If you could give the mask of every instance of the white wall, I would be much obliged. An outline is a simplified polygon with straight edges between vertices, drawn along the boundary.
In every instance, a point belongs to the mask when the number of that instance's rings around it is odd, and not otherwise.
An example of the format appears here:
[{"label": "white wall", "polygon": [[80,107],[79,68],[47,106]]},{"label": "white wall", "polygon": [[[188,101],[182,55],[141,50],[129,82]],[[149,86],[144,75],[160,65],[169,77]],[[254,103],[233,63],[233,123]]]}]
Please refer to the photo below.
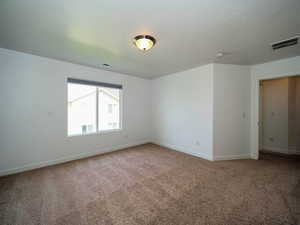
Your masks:
[{"label": "white wall", "polygon": [[219,64],[214,64],[214,83],[213,87],[214,93],[214,110],[213,108],[214,116],[214,160],[221,160],[230,159],[249,158],[250,156],[249,140],[250,128],[250,67],[248,66],[229,65]]},{"label": "white wall", "polygon": [[300,56],[296,57],[280,60],[262,64],[256,65],[251,67],[251,134],[250,138],[251,146],[250,144],[252,158],[256,159],[258,158],[259,140],[258,136],[259,108],[259,80],[277,78],[288,76],[296,75],[300,74]]},{"label": "white wall", "polygon": [[153,97],[152,107],[153,105],[153,115],[152,119],[153,129],[153,140],[154,142],[174,149],[192,154],[208,159],[212,159],[213,137],[213,65],[208,65],[166,76],[153,80],[152,89]]},{"label": "white wall", "polygon": [[190,70],[158,78],[153,81],[153,101],[152,105],[153,109],[153,138],[156,143],[181,151],[212,160],[222,160],[231,159],[250,158],[249,138],[250,130],[250,66],[243,66],[216,64],[211,64]]},{"label": "white wall", "polygon": [[[150,110],[151,104],[150,85],[151,81],[73,64],[40,57],[8,50],[0,49],[0,133],[0,175],[16,172],[27,169],[104,152],[149,141],[150,133]],[[124,88],[123,95],[123,131],[112,133],[71,137],[67,137],[67,87],[66,80],[68,76],[76,78],[121,84]]]},{"label": "white wall", "polygon": [[[150,141],[208,159],[222,159],[241,158],[249,154],[247,134],[249,126],[249,106],[248,97],[250,84],[248,84],[247,67],[240,66],[212,64],[159,78],[151,81],[50,59],[3,49],[0,50],[0,175],[16,172],[37,167],[105,152]],[[70,77],[122,84],[124,88],[123,97],[123,131],[111,133],[71,137],[67,137],[67,90],[66,79]],[[254,66],[251,67],[251,152],[253,159],[258,157],[258,112],[259,80],[300,74],[300,56],[288,59]]]},{"label": "white wall", "polygon": [[262,124],[262,149],[277,152],[289,154],[289,134],[288,127],[289,101],[289,79],[287,78],[278,79],[266,80],[261,83],[262,87],[261,91],[262,99],[262,116],[261,120]]}]

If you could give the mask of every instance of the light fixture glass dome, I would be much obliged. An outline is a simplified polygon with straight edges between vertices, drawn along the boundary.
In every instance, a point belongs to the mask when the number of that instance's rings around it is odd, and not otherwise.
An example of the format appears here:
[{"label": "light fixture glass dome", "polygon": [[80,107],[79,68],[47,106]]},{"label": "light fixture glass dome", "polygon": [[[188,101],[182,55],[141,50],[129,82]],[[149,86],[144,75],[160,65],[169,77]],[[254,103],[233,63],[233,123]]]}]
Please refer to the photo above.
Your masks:
[{"label": "light fixture glass dome", "polygon": [[137,47],[138,48],[143,51],[146,51],[150,49],[155,45],[156,41],[152,36],[148,35],[139,35],[134,38],[134,43]]}]

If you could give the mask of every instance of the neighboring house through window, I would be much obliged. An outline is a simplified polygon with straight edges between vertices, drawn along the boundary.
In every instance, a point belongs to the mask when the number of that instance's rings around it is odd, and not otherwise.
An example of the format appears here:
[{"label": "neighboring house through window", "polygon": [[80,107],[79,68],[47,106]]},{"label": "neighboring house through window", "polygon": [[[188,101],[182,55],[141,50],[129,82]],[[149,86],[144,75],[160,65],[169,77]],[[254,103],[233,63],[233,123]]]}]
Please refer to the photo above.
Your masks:
[{"label": "neighboring house through window", "polygon": [[121,129],[120,118],[120,105],[122,86],[119,85],[87,81],[70,78],[68,80],[68,135],[73,135],[93,133],[98,132],[117,129]]},{"label": "neighboring house through window", "polygon": [[108,113],[110,113],[110,115],[113,111],[113,104],[108,104]]}]

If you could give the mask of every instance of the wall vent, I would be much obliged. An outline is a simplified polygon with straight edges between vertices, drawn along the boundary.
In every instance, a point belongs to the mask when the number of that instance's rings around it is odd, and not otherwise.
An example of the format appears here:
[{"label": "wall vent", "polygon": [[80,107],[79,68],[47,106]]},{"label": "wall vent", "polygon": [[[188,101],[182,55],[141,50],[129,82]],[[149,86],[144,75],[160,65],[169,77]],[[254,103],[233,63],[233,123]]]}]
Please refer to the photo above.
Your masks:
[{"label": "wall vent", "polygon": [[274,43],[271,44],[273,50],[275,50],[291,46],[298,44],[298,40],[299,36],[298,36],[285,40]]}]

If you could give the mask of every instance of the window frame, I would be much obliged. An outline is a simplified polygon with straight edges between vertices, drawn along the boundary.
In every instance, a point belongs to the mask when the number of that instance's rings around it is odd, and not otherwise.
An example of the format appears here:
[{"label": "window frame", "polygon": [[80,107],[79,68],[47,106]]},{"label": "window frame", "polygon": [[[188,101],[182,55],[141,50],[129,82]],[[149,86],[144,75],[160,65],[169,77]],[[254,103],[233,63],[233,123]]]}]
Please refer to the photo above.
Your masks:
[{"label": "window frame", "polygon": [[[87,133],[73,134],[69,134],[68,125],[69,122],[68,117],[68,84],[72,83],[76,83],[74,82],[69,82],[68,79],[75,79],[76,81],[76,78],[67,77],[66,81],[67,99],[67,136],[70,137],[85,136],[99,134],[107,134],[111,133],[120,132],[123,130],[123,93],[124,89],[123,89],[123,85],[121,85],[122,88],[116,88],[114,89],[119,89],[119,128],[113,129],[103,130],[99,130],[99,120],[100,122],[99,115],[99,88],[103,87],[104,88],[114,88],[112,87],[107,87],[99,85],[85,84],[83,84],[81,85],[94,86],[96,87],[96,131],[94,132]],[[87,79],[87,82],[94,82],[92,81],[88,81]],[[96,80],[95,83],[98,83]],[[81,80],[80,78],[77,80]],[[101,83],[103,82],[98,82]]]}]

